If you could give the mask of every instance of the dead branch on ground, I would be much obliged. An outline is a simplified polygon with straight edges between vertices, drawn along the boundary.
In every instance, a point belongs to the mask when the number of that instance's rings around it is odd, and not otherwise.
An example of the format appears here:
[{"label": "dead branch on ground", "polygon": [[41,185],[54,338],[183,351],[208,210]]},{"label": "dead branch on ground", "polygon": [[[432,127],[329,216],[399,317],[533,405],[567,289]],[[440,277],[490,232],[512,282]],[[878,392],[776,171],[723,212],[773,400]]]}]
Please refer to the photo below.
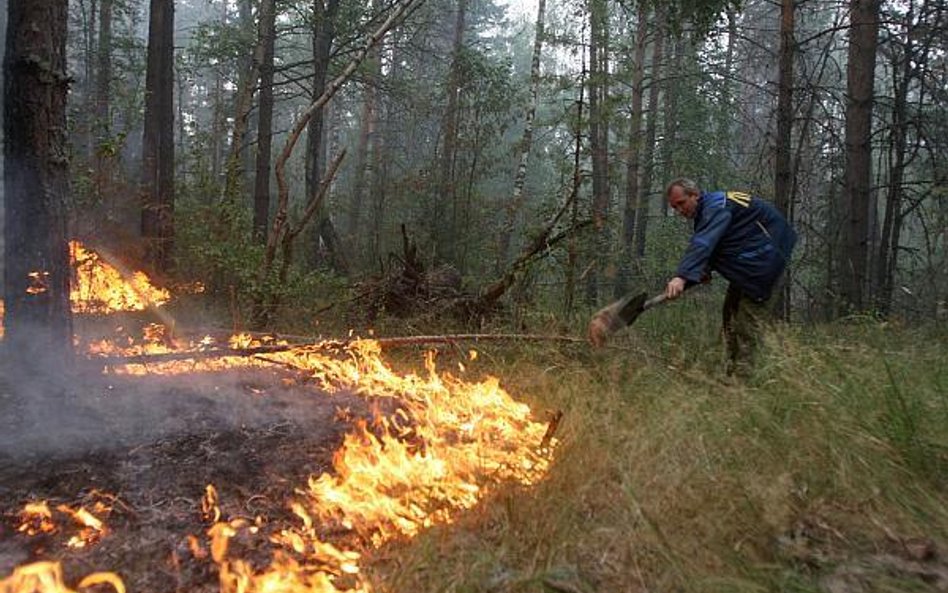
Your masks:
[{"label": "dead branch on ground", "polygon": [[328,340],[307,344],[277,344],[243,348],[223,348],[122,356],[89,356],[88,360],[107,366],[169,362],[183,360],[234,357],[243,358],[289,351],[297,349],[309,351],[343,352],[351,345],[360,341],[372,341],[377,343],[383,348],[437,344],[451,344],[467,341],[478,342],[497,341],[556,342],[571,344],[587,344],[586,339],[569,336],[537,334],[489,334],[468,333],[458,334],[403,336],[384,338],[356,338],[345,340]]}]

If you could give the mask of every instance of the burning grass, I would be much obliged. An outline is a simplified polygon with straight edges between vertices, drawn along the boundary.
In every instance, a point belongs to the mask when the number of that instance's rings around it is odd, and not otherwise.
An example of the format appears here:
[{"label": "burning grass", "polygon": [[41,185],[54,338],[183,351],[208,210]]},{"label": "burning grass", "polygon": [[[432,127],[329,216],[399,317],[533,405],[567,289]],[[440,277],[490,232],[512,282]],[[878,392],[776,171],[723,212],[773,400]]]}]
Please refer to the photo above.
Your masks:
[{"label": "burning grass", "polygon": [[[616,342],[622,349],[587,355],[549,348],[498,349],[476,359],[453,360],[461,374],[438,373],[430,354],[423,371],[396,372],[381,357],[376,343],[356,342],[343,352],[317,344],[253,356],[201,358],[201,350],[221,347],[201,339],[186,345],[165,335],[152,341],[172,357],[124,366],[113,363],[101,380],[140,399],[150,380],[156,393],[179,400],[170,407],[190,429],[61,462],[0,462],[7,523],[0,545],[0,564],[21,567],[0,583],[1,593],[86,587],[92,580],[137,591],[538,591],[830,591],[837,593],[948,590],[948,440],[948,354],[945,335],[880,325],[798,329],[775,337],[753,380],[742,385],[723,378],[713,315],[682,306],[650,315]],[[229,394],[222,408],[272,406],[280,388],[287,415],[219,425],[189,412],[213,406],[220,393],[194,393],[202,379]],[[548,442],[546,428],[510,391],[537,407],[565,410],[560,443]],[[102,528],[86,532],[92,545],[68,547],[69,538],[90,528],[74,521],[81,507],[102,522]],[[110,494],[106,512],[95,512],[88,497],[92,487]],[[464,365],[505,378],[470,380]],[[180,358],[181,348],[193,348],[190,360]],[[243,338],[230,346],[253,347]]]},{"label": "burning grass", "polygon": [[885,326],[808,328],[782,334],[772,345],[755,378],[745,385],[726,381],[718,357],[721,348],[696,316],[692,331],[668,332],[665,325],[682,313],[670,311],[651,316],[616,344],[625,348],[579,358],[547,349],[507,354],[508,362],[491,370],[507,378],[512,392],[533,394],[540,404],[565,410],[556,460],[546,479],[531,490],[506,491],[490,498],[449,528],[430,531],[401,547],[396,559],[376,570],[377,585],[387,591],[474,590],[507,591],[830,591],[838,593],[897,591],[946,591],[948,584],[948,351],[943,334]]},{"label": "burning grass", "polygon": [[112,257],[108,263],[97,253],[88,249],[77,241],[70,241],[70,255],[75,275],[70,296],[74,313],[107,313],[117,311],[131,311],[160,306],[168,302],[172,296],[167,290],[154,287],[147,276],[143,272],[126,270]]},{"label": "burning grass", "polygon": [[[95,423],[107,432],[115,423],[140,422],[146,400],[169,396],[164,406],[174,414],[220,397],[253,409],[273,405],[265,396],[291,384],[304,405],[333,413],[320,430],[309,429],[290,459],[309,458],[306,448],[316,443],[333,454],[322,453],[325,471],[300,473],[299,463],[268,457],[264,465],[217,483],[203,470],[199,487],[192,476],[171,472],[152,478],[155,456],[138,457],[155,435],[172,439],[178,470],[197,454],[184,448],[192,434],[243,432],[247,424],[208,419],[206,410],[184,421],[188,426],[125,428],[104,452],[68,457],[60,468],[45,461],[24,464],[12,458],[3,478],[9,489],[26,499],[21,509],[6,508],[3,513],[17,523],[12,541],[15,569],[0,584],[0,593],[63,592],[72,581],[79,589],[102,584],[122,591],[125,574],[144,590],[159,590],[141,572],[170,564],[176,590],[201,590],[213,575],[220,591],[369,591],[362,569],[363,558],[384,546],[449,522],[504,483],[536,484],[546,473],[555,442],[525,404],[515,402],[494,378],[470,380],[436,370],[434,354],[427,356],[424,374],[396,373],[384,362],[376,342],[356,340],[341,348],[338,344],[282,345],[259,357],[261,345],[245,336],[233,336],[226,351],[209,338],[186,341],[155,324],[144,327],[143,340],[77,342],[92,366],[107,361],[105,372],[87,384],[73,379],[69,386],[33,385],[23,388],[24,411],[12,407],[13,424],[58,435]],[[82,314],[140,310],[167,301],[168,294],[153,288],[143,275],[120,272],[77,244],[72,245],[78,280],[72,295],[73,308]],[[103,484],[128,515],[109,525],[84,505],[47,498],[69,498],[63,474],[82,473],[89,482],[72,484],[72,492],[97,492]],[[208,460],[215,468],[222,463],[243,466],[259,456],[253,443],[240,442],[243,456],[220,455]],[[51,447],[28,432],[6,434],[9,451]],[[129,562],[126,550],[158,544],[146,533],[159,529],[166,544]],[[229,510],[225,502],[232,491],[244,491],[244,510]],[[178,512],[142,518],[157,499]],[[68,538],[55,514],[64,515],[80,527]],[[101,571],[78,575],[71,559]],[[246,390],[233,373],[252,376],[255,386]],[[251,500],[267,500],[266,512],[250,511]],[[246,481],[259,473],[258,487],[247,497]],[[47,411],[60,418],[56,423],[38,421]],[[182,521],[180,500],[186,501],[190,520]],[[146,488],[157,479],[162,484],[155,492]],[[93,506],[100,516],[113,506]],[[360,413],[353,400],[368,402]],[[0,567],[10,553],[0,549]],[[344,435],[326,427],[348,427]],[[132,406],[116,415],[116,405]],[[64,450],[76,455],[76,446]]]},{"label": "burning grass", "polygon": [[[351,427],[340,444],[323,436],[323,444],[332,446],[331,470],[303,474],[272,458],[264,465],[268,478],[295,485],[270,501],[269,514],[280,515],[273,507],[285,507],[280,521],[257,514],[228,511],[221,503],[241,480],[234,476],[215,488],[204,484],[201,502],[193,501],[192,515],[211,521],[178,534],[179,542],[170,552],[179,573],[195,572],[181,566],[201,562],[207,567],[200,574],[216,574],[220,591],[314,591],[369,590],[362,576],[361,557],[394,540],[413,536],[434,525],[446,523],[504,482],[533,484],[547,471],[548,451],[540,451],[547,426],[532,420],[529,408],[513,401],[494,379],[470,382],[435,371],[433,357],[429,357],[425,375],[399,374],[386,367],[372,342],[355,342],[344,357],[333,357],[313,346],[276,353],[267,365],[277,360],[290,381],[301,382],[297,390],[310,390],[310,397],[332,398],[327,392],[346,394],[350,405],[336,400],[331,424]],[[209,368],[195,361],[172,361],[191,370],[186,380],[201,373],[221,373],[219,363],[231,367],[250,360],[217,358]],[[129,525],[108,527],[100,523],[98,530],[84,537],[102,549],[108,540],[119,539]],[[50,504],[31,502],[29,518],[21,518],[21,525],[44,525]],[[91,481],[112,483],[116,490],[137,490],[139,485],[121,477],[96,475]],[[19,593],[37,576],[32,571],[27,582],[22,571],[10,576],[4,585]],[[352,398],[376,402],[363,412],[353,411]],[[83,514],[69,504],[54,507],[76,518]],[[174,575],[186,589],[207,584]],[[7,483],[23,482],[25,468],[19,467]],[[126,501],[125,508],[138,515],[142,501]],[[271,500],[263,483],[260,490],[249,495]],[[164,368],[160,365],[147,371],[165,380]],[[176,494],[192,498],[198,486],[192,482],[187,493]],[[54,481],[58,471],[46,469],[47,480]],[[120,562],[114,569],[120,576],[127,567]],[[135,377],[129,375],[123,387],[131,388]],[[119,457],[119,466],[137,465]],[[211,461],[233,463],[233,456]],[[44,546],[34,557],[48,557]],[[59,576],[49,573],[48,582],[58,582]],[[182,476],[165,476],[178,484]],[[57,528],[44,535],[59,537]],[[28,527],[35,537],[41,528]]]}]

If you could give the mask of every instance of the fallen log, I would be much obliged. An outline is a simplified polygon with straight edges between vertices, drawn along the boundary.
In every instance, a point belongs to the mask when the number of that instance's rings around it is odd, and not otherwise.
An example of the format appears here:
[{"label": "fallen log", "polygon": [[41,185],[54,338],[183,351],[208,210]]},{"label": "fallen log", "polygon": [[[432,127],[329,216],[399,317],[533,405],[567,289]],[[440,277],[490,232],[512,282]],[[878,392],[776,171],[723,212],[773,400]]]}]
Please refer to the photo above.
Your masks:
[{"label": "fallen log", "polygon": [[91,362],[100,363],[104,366],[112,366],[168,362],[195,359],[203,359],[229,357],[243,357],[287,351],[301,346],[285,344],[283,345],[268,345],[256,347],[237,349],[226,348],[216,349],[178,351],[162,353],[126,355],[91,355],[86,358]]},{"label": "fallen log", "polygon": [[[244,348],[222,348],[168,352],[164,353],[128,355],[93,355],[88,357],[88,361],[100,363],[104,366],[157,363],[183,360],[234,357],[246,357],[283,352],[295,349],[322,350],[333,352],[342,352],[352,344],[363,339],[357,338],[343,340],[326,340],[314,343],[278,344]],[[477,342],[486,341],[541,341],[580,344],[587,344],[586,339],[568,336],[535,334],[471,334],[462,334],[406,336],[383,338],[368,338],[364,340],[377,342],[382,348],[434,344],[451,344],[467,341]]]}]

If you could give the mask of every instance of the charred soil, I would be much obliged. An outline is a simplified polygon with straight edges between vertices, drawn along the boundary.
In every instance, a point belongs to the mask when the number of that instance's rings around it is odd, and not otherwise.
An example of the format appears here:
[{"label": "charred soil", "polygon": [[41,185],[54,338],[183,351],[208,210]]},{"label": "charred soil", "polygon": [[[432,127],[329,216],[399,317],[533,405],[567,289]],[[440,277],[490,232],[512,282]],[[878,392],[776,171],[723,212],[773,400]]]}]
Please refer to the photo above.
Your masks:
[{"label": "charred soil", "polygon": [[[210,483],[218,494],[222,519],[244,518],[257,526],[260,537],[245,546],[239,539],[231,542],[251,564],[267,564],[270,552],[267,535],[297,521],[288,505],[308,477],[329,471],[333,452],[355,420],[370,417],[371,402],[349,393],[326,394],[289,371],[260,369],[199,374],[136,377],[92,375],[76,378],[27,377],[6,368],[0,378],[0,574],[8,574],[17,565],[44,560],[61,561],[68,584],[96,571],[116,571],[130,591],[196,591],[217,589],[217,565],[211,560],[208,532],[214,510],[201,509]],[[48,531],[24,516],[24,504],[44,502],[52,512]],[[104,532],[84,530],[69,510],[86,509],[105,524]],[[68,545],[74,536],[84,541],[80,548]]]}]

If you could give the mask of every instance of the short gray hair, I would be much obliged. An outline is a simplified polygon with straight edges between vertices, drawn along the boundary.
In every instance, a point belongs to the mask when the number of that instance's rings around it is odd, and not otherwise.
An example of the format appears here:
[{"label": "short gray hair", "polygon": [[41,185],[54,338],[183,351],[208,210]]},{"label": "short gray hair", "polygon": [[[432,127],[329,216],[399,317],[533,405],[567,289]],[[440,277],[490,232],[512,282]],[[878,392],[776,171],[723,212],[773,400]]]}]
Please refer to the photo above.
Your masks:
[{"label": "short gray hair", "polygon": [[700,189],[696,182],[688,178],[680,177],[675,179],[668,184],[665,191],[666,199],[670,194],[672,188],[677,186],[682,188],[687,194],[700,194]]}]

